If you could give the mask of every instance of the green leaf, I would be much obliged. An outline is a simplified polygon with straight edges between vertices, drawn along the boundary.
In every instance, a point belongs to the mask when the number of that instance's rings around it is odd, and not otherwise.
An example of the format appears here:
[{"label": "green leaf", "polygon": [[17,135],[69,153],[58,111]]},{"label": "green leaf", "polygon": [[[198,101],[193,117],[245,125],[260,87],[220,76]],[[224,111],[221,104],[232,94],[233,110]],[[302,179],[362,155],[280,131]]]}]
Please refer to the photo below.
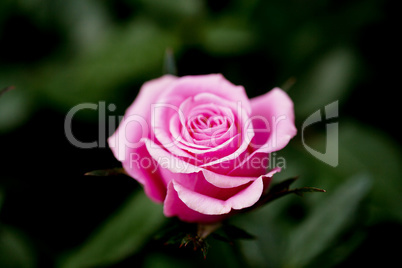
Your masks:
[{"label": "green leaf", "polygon": [[380,221],[386,220],[390,221],[397,220],[402,223],[402,211],[401,207],[402,201],[402,181],[401,177],[402,171],[402,156],[399,144],[380,130],[372,127],[362,125],[358,122],[345,122],[342,127],[343,130],[340,136],[340,150],[343,160],[341,163],[344,174],[361,170],[368,172],[373,176],[373,189],[370,194],[371,222],[371,224]]},{"label": "green leaf", "polygon": [[295,178],[290,178],[283,181],[272,186],[269,192],[280,192],[289,189],[291,184],[295,182],[298,178],[299,177],[293,177]]},{"label": "green leaf", "polygon": [[367,230],[364,230],[364,228],[353,228],[352,234],[351,234],[346,237],[340,236],[332,247],[327,250],[322,254],[313,260],[309,265],[309,267],[331,268],[336,267],[342,267],[338,265],[346,260],[367,238]]},{"label": "green leaf", "polygon": [[233,241],[227,237],[219,233],[215,232],[216,233],[212,233],[211,236],[212,237],[217,240],[231,244],[233,243]]},{"label": "green leaf", "polygon": [[23,268],[36,267],[36,260],[35,253],[33,249],[32,245],[29,240],[21,231],[10,226],[2,225],[0,227],[0,267],[8,267]]},{"label": "green leaf", "polygon": [[88,239],[83,245],[62,257],[59,261],[61,267],[88,267],[113,264],[139,251],[156,231],[163,223],[165,218],[162,212],[162,206],[154,203],[141,191],[132,195],[121,208],[97,229]]},{"label": "green leaf", "polygon": [[257,238],[255,236],[240,228],[230,224],[225,224],[221,227],[223,231],[230,240],[243,239],[253,239]]},{"label": "green leaf", "polygon": [[321,58],[304,74],[296,77],[297,82],[294,85],[289,93],[294,101],[297,105],[295,106],[296,118],[305,118],[317,110],[332,102],[341,98],[349,89],[356,76],[355,70],[357,65],[357,61],[356,56],[350,48],[346,47],[340,47],[330,51]]},{"label": "green leaf", "polygon": [[[107,8],[99,1],[91,1],[69,0],[71,1],[55,2],[54,7],[59,12],[58,17],[60,22],[67,26],[68,33],[71,40],[69,45],[71,45],[82,53],[85,53],[90,51],[96,46],[103,43],[107,37],[113,30]],[[40,8],[44,9],[42,5],[41,7],[36,7],[36,9]],[[74,13],[74,17],[70,15]],[[35,10],[34,7],[31,12]]]},{"label": "green leaf", "polygon": [[13,88],[14,90],[14,86],[10,86],[6,87],[0,90],[0,97],[5,93],[8,91],[12,90]]},{"label": "green leaf", "polygon": [[[302,149],[296,151],[291,155],[286,156],[287,161],[294,163],[290,168],[294,168],[296,164],[300,166],[297,169],[296,174],[301,174],[308,180],[308,184],[318,185],[330,191],[336,187],[340,182],[358,173],[367,173],[371,175],[373,179],[373,185],[368,206],[371,218],[368,223],[369,225],[386,220],[387,221],[397,221],[402,222],[402,211],[401,207],[402,201],[402,182],[401,178],[402,170],[402,156],[399,145],[389,136],[381,130],[354,120],[343,119],[339,128],[339,167],[333,168],[321,162]],[[326,135],[318,135],[308,144],[313,148],[318,148],[320,145],[325,147],[326,139]],[[303,162],[298,159],[303,159]]]},{"label": "green leaf", "polygon": [[225,16],[225,17],[207,24],[205,28],[203,43],[205,50],[214,55],[231,55],[242,54],[252,50],[256,43],[257,38],[247,21],[239,18],[239,16]]},{"label": "green leaf", "polygon": [[300,188],[292,189],[290,190],[286,189],[281,191],[275,192],[268,192],[268,194],[260,200],[256,207],[259,206],[266,204],[286,195],[291,194],[296,194],[302,197],[304,193],[311,192],[327,192],[324,190],[319,188],[313,187],[302,187]]},{"label": "green leaf", "polygon": [[321,203],[316,206],[310,216],[295,229],[289,236],[289,244],[288,249],[284,256],[284,262],[286,267],[303,267],[331,245],[331,243],[353,217],[360,202],[366,195],[370,188],[371,179],[366,175],[358,175],[348,180],[337,189],[329,198],[325,199]]},{"label": "green leaf", "polygon": [[313,187],[304,187],[293,189],[289,189],[290,185],[297,180],[297,177],[293,178],[287,179],[271,187],[271,189],[267,192],[269,193],[264,194],[256,204],[248,210],[244,211],[248,211],[264,205],[286,195],[291,194],[296,194],[302,197],[304,193],[311,192],[327,192],[324,190],[319,188]]},{"label": "green leaf", "polygon": [[[31,90],[39,95],[40,99],[44,99],[54,107],[61,109],[65,111],[80,103],[87,102],[98,102],[102,100],[114,100],[119,99],[116,91],[120,86],[135,82],[142,82],[160,75],[165,50],[167,46],[176,50],[178,46],[178,39],[173,33],[160,28],[157,24],[150,20],[143,18],[137,18],[124,26],[114,29],[101,43],[95,42],[86,52],[74,54],[68,62],[63,58],[56,58],[51,62],[44,62],[34,70],[20,69],[14,71],[13,76],[20,79],[14,84],[19,88],[27,84]],[[84,110],[76,115],[94,119],[98,114],[92,111]],[[23,81],[18,77],[24,77]]]},{"label": "green leaf", "polygon": [[[280,260],[284,250],[283,245],[285,241],[284,232],[280,229],[284,226],[280,225],[280,220],[283,219],[283,212],[278,214],[274,211],[282,211],[281,207],[292,198],[284,198],[276,201],[267,206],[262,207],[245,214],[241,214],[231,219],[231,222],[235,223],[237,227],[240,226],[256,236],[256,239],[240,240],[236,241],[242,256],[247,263],[246,267],[282,267]],[[211,249],[211,255],[214,250]]]},{"label": "green leaf", "polygon": [[149,12],[157,14],[159,18],[160,17],[167,16],[172,19],[176,19],[186,17],[194,17],[200,14],[204,9],[203,1],[193,0],[177,0],[173,1],[157,0],[140,0],[141,3],[145,8]]},{"label": "green leaf", "polygon": [[189,267],[189,266],[194,264],[194,260],[186,260],[181,258],[177,258],[177,257],[173,255],[165,254],[158,252],[152,252],[146,256],[144,261],[141,267],[146,268],[153,268],[157,267],[170,268]]},{"label": "green leaf", "polygon": [[322,189],[314,187],[301,187],[303,188],[299,188],[293,189],[287,192],[288,193],[294,193],[300,196],[303,196],[304,193],[315,192],[327,192],[323,189]]},{"label": "green leaf", "polygon": [[[0,93],[0,133],[10,131],[26,122],[31,115],[33,114],[32,95],[31,93],[19,87],[18,86],[18,90],[13,90],[12,91],[13,87],[7,87],[2,89]],[[0,82],[3,78],[0,73]]]}]

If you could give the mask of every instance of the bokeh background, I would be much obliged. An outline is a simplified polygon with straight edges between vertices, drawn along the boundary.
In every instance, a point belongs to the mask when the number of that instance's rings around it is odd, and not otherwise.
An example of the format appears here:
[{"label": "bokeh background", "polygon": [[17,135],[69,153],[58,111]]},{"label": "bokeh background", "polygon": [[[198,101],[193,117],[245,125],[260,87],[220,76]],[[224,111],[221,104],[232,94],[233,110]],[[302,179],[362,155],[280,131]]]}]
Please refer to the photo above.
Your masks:
[{"label": "bokeh background", "polygon": [[[16,88],[0,96],[0,267],[115,267],[137,266],[146,267],[311,267],[334,267],[376,265],[386,266],[400,262],[399,242],[402,238],[402,188],[399,120],[400,102],[395,92],[400,89],[398,61],[400,46],[394,37],[399,33],[396,2],[381,0],[353,0],[349,1],[309,0],[266,1],[260,0],[170,0],[0,0],[0,88],[12,85]],[[237,242],[231,245],[211,238],[207,260],[190,248],[167,246],[155,239],[155,234],[167,228],[169,221],[163,217],[161,206],[150,202],[133,179],[124,176],[104,177],[90,177],[82,175],[90,170],[120,167],[108,148],[79,149],[67,140],[64,130],[64,123],[67,112],[79,103],[114,104],[117,109],[105,111],[107,119],[121,115],[134,99],[144,81],[162,76],[166,48],[170,48],[176,61],[178,75],[220,73],[235,84],[244,85],[250,98],[262,94],[276,86],[283,87],[294,100],[298,134],[285,149],[276,155],[285,158],[287,167],[275,180],[300,176],[294,186],[313,186],[326,189],[327,193],[313,193],[303,197],[287,196],[251,213],[233,218],[230,222],[254,235],[257,239]],[[331,121],[339,123],[339,165],[334,168],[318,160],[306,151],[301,141],[301,125],[308,116],[333,101],[339,101],[339,117]],[[97,141],[101,130],[106,136],[110,121],[99,122],[99,111],[87,109],[76,114],[72,123],[73,135],[83,142]],[[305,132],[306,143],[313,148],[325,153],[326,121],[309,127]],[[106,128],[99,130],[99,124],[105,124]]]}]

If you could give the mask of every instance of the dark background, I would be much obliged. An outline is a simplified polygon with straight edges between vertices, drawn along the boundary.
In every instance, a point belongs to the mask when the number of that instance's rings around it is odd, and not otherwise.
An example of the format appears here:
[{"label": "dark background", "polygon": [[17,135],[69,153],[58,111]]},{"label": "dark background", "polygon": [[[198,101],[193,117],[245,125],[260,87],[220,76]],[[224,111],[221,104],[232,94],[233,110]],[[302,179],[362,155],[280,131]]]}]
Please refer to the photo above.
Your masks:
[{"label": "dark background", "polygon": [[[401,170],[398,90],[398,58],[400,45],[394,37],[398,34],[395,2],[375,0],[363,1],[198,1],[127,0],[105,1],[80,1],[22,0],[0,2],[0,89],[14,84],[15,88],[0,97],[0,146],[1,150],[0,201],[0,266],[18,267],[55,266],[62,254],[83,244],[96,227],[111,216],[139,186],[133,179],[126,177],[90,177],[82,175],[88,171],[120,166],[108,148],[79,149],[68,142],[64,132],[64,122],[67,112],[76,105],[83,102],[116,104],[116,111],[107,111],[107,116],[121,116],[133,100],[144,82],[162,75],[166,48],[171,48],[177,65],[178,75],[222,73],[229,81],[245,86],[249,98],[263,94],[275,86],[284,87],[295,102],[297,128],[312,113],[339,99],[340,165],[335,168],[325,165],[307,153],[302,146],[299,134],[284,151],[289,169],[282,176],[300,175],[299,184],[326,188],[328,194],[311,197],[286,197],[273,209],[278,217],[267,222],[254,215],[247,225],[242,218],[236,221],[262,240],[275,230],[278,241],[293,240],[292,234],[319,204],[358,173],[366,175],[369,189],[356,193],[358,199],[350,221],[333,226],[333,236],[329,236],[320,251],[302,265],[310,267],[342,267],[346,265],[393,264],[398,262],[398,249],[393,242],[402,239]],[[113,263],[125,266],[140,262],[144,267],[154,264],[185,265],[192,257],[200,267],[217,263],[221,266],[232,265],[212,252],[205,262],[196,252],[164,246],[150,238],[142,246]],[[95,141],[98,136],[98,112],[89,110],[77,113],[72,125],[74,135],[81,141]],[[313,147],[325,151],[325,124],[318,124],[307,132],[307,143]],[[237,265],[280,267],[286,265],[286,261],[266,258],[262,262],[250,261],[254,256],[244,249],[244,258]],[[228,258],[236,259],[237,252],[232,247],[218,244],[215,248],[223,250]],[[255,242],[262,254],[271,249],[268,242]],[[259,216],[269,217],[270,211],[268,206]],[[275,238],[271,244],[287,251],[287,246],[275,244]],[[239,251],[249,245],[240,243]],[[340,207],[334,214],[346,211]],[[291,87],[289,81],[296,81]]]}]

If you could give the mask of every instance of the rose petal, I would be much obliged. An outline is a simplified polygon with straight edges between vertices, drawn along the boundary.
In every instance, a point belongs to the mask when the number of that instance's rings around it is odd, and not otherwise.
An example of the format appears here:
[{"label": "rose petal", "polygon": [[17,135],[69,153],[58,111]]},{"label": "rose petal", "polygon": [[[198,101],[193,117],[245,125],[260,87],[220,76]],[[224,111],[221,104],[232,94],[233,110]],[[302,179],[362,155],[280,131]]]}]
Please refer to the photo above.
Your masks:
[{"label": "rose petal", "polygon": [[[239,140],[239,144],[234,151],[228,151],[226,156],[220,158],[214,161],[211,161],[200,166],[205,168],[212,169],[216,171],[220,170],[222,174],[226,174],[233,169],[227,170],[222,169],[222,163],[233,163],[237,161],[237,158],[241,156],[249,147],[249,142],[253,139],[254,135],[254,131],[252,121],[248,120],[248,116],[244,112],[240,111],[241,113],[239,116],[239,128],[242,128],[238,132],[241,136]],[[226,166],[233,166],[231,165],[225,165]]]},{"label": "rose petal", "polygon": [[199,194],[215,198],[221,200],[226,200],[234,196],[242,190],[249,186],[256,178],[249,178],[248,182],[244,184],[239,184],[234,187],[228,187],[224,188],[216,186],[207,181],[203,173],[204,172],[188,173],[174,173],[166,168],[160,168],[160,173],[162,177],[170,178],[189,190],[199,193]]},{"label": "rose petal", "polygon": [[193,173],[201,171],[201,168],[196,166],[195,163],[190,161],[190,159],[186,159],[186,161],[178,157],[173,155],[162,147],[151,140],[147,139],[145,142],[146,147],[149,153],[152,157],[161,167],[169,170],[174,173]]},{"label": "rose petal", "polygon": [[[226,200],[222,200],[218,199],[198,193],[185,187],[181,184],[174,180],[171,181],[174,189],[177,193],[179,199],[191,209],[200,213],[208,215],[218,215],[225,214],[229,213],[232,209],[241,209],[252,206],[254,204],[258,201],[263,191],[263,181],[261,176],[252,183],[246,188],[239,192],[235,195]],[[169,199],[168,195],[166,199]]]},{"label": "rose petal", "polygon": [[139,182],[144,186],[144,190],[148,197],[155,201],[160,203],[164,201],[166,194],[167,181],[161,177],[159,173],[157,172],[158,168],[158,163],[152,158],[148,152],[144,143],[143,144],[129,155],[131,156],[122,163],[124,169],[131,177],[135,179]]},{"label": "rose petal", "polygon": [[173,86],[167,88],[159,98],[161,100],[169,100],[170,103],[178,107],[183,101],[189,97],[193,97],[201,93],[203,94],[210,93],[232,102],[239,103],[244,110],[249,114],[251,113],[251,109],[250,102],[244,89],[244,87],[235,85],[228,81],[220,74],[210,74],[206,75],[200,75],[180,77]]},{"label": "rose petal", "polygon": [[271,169],[269,154],[265,152],[264,152],[255,151],[250,154],[246,155],[243,159],[239,159],[236,166],[233,169],[233,170],[228,173],[228,175],[235,176],[257,176],[262,173],[266,172],[270,167]]},{"label": "rose petal", "polygon": [[[222,220],[231,215],[234,210],[238,210],[246,207],[250,207],[258,201],[262,193],[269,185],[272,175],[281,170],[278,168],[258,178],[251,184],[244,188],[225,200],[217,199],[207,195],[208,189],[214,189],[214,187],[202,181],[203,173],[193,174],[179,174],[178,181],[175,179],[169,182],[167,194],[164,204],[164,213],[167,217],[178,216],[181,220],[189,222],[214,222]],[[202,188],[204,193],[196,192]],[[233,189],[222,189],[222,191],[230,191]],[[212,193],[212,196],[216,196],[216,193]]]},{"label": "rose petal", "polygon": [[164,202],[164,216],[169,217],[177,216],[183,221],[189,222],[206,223],[217,222],[222,220],[226,218],[229,214],[219,215],[208,215],[202,214],[191,209],[187,205],[182,202],[173,186],[172,181],[168,186],[167,192],[167,196]]},{"label": "rose petal", "polygon": [[252,113],[250,119],[253,123],[255,135],[250,145],[256,149],[256,151],[269,153],[279,150],[286,146],[290,139],[296,135],[297,131],[294,122],[294,117],[293,102],[285,92],[279,88],[275,88],[264,95],[251,99]]},{"label": "rose petal", "polygon": [[248,183],[255,180],[257,178],[255,177],[241,177],[229,176],[220,174],[207,170],[203,169],[202,172],[206,180],[207,181],[213,185],[217,187],[224,188],[231,188],[240,186]]},{"label": "rose petal", "polygon": [[204,145],[197,144],[196,145],[192,139],[192,138],[188,132],[180,130],[181,126],[180,119],[179,121],[179,116],[176,114],[171,118],[169,128],[171,134],[174,140],[180,141],[176,145],[182,149],[189,148],[207,149],[211,147],[209,147]]},{"label": "rose petal", "polygon": [[[165,148],[173,154],[180,157],[193,158],[188,152],[195,154],[204,154],[210,152],[215,154],[222,147],[226,147],[225,152],[221,155],[227,155],[235,150],[237,146],[231,146],[229,139],[234,139],[237,134],[237,130],[234,123],[235,119],[231,109],[237,109],[237,103],[230,102],[222,98],[209,93],[201,93],[193,97],[190,97],[183,101],[178,108],[169,104],[159,103],[157,107],[153,112],[152,123],[155,137],[161,144]],[[202,111],[206,114],[210,113],[210,115],[216,114],[228,116],[232,123],[229,128],[215,127],[215,128],[204,125],[205,129],[199,129],[194,133],[188,133],[188,120],[198,119]],[[186,148],[187,143],[192,143],[193,145]],[[206,150],[204,150],[205,147],[210,147]],[[248,116],[243,113],[243,117]],[[205,157],[210,158],[210,156]]]},{"label": "rose petal", "polygon": [[109,146],[116,158],[120,161],[124,161],[129,155],[132,150],[141,146],[141,139],[148,136],[151,132],[149,123],[151,114],[151,104],[155,102],[157,98],[164,90],[167,86],[177,79],[177,77],[169,75],[167,75],[160,78],[147,82],[142,86],[138,95],[134,102],[127,110],[123,119],[115,133],[108,139]]}]

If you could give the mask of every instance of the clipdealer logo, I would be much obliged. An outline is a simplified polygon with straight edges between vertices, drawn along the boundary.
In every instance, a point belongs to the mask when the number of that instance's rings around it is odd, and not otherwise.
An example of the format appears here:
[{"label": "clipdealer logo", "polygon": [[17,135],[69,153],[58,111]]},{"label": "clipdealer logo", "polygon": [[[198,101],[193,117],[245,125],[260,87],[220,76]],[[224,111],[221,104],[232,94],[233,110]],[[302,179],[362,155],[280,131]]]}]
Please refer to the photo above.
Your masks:
[{"label": "clipdealer logo", "polygon": [[325,106],[325,118],[323,119],[321,112],[321,109],[316,111],[312,114],[303,122],[302,127],[302,143],[305,149],[312,155],[316,158],[325,163],[333,167],[338,166],[339,158],[339,122],[326,123],[326,150],[324,154],[312,148],[305,143],[304,130],[309,126],[322,121],[325,120],[333,120],[334,118],[338,118],[339,114],[338,101],[335,101]]},{"label": "clipdealer logo", "polygon": [[[103,148],[107,147],[107,137],[111,136],[116,131],[116,124],[122,121],[123,116],[115,116],[111,115],[107,116],[107,112],[114,112],[116,109],[116,105],[112,104],[106,105],[105,101],[98,104],[92,103],[83,103],[75,106],[67,113],[64,124],[64,128],[67,139],[75,146],[81,148],[86,149],[98,147]],[[338,146],[339,142],[339,126],[338,122],[332,122],[339,116],[338,100],[325,106],[325,112],[324,119],[320,109],[316,111],[312,114],[303,122],[301,134],[303,147],[313,156],[323,162],[333,167],[338,166],[339,158]],[[79,111],[84,109],[97,110],[99,119],[99,133],[97,141],[87,142],[83,142],[76,139],[72,132],[72,127],[71,127],[74,115]],[[306,128],[316,123],[317,123],[329,120],[333,121],[326,124],[326,150],[324,154],[307,145],[305,141],[305,137],[304,133]],[[279,118],[272,118],[272,124],[273,128],[271,131],[269,122],[265,122],[266,129],[257,129],[254,131],[266,131],[275,133],[276,125],[285,118]],[[139,116],[135,117],[130,120],[137,123],[141,126],[142,131],[148,131],[148,127],[144,119]],[[274,138],[274,144],[269,145],[274,147],[277,145]],[[108,129],[106,129],[106,120],[109,124]],[[261,118],[251,118],[257,120]]]}]

